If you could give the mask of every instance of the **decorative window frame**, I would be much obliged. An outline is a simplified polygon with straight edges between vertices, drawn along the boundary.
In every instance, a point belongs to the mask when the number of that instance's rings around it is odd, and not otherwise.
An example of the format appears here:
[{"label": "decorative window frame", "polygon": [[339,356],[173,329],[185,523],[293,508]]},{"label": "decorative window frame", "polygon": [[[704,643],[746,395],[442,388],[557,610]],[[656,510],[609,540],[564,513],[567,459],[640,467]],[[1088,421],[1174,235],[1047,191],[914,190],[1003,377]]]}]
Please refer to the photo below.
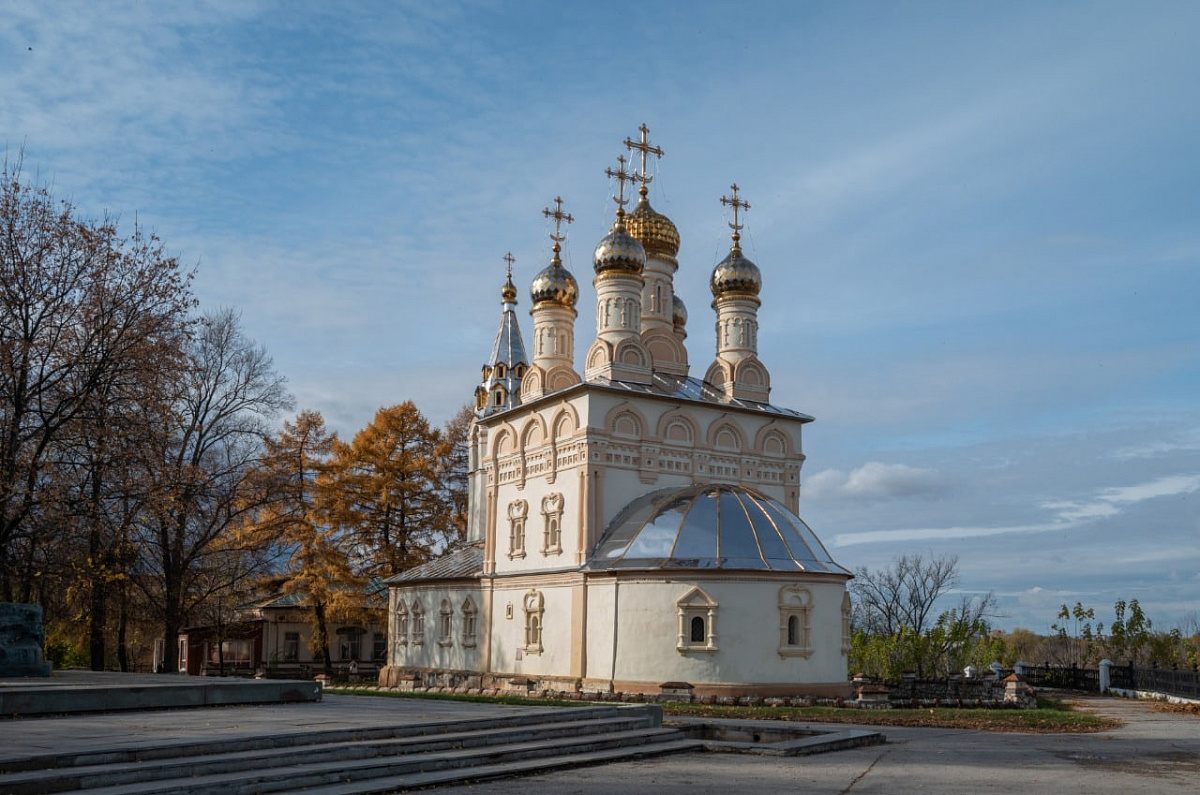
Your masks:
[{"label": "decorative window frame", "polygon": [[407,646],[409,639],[409,610],[404,600],[401,599],[397,601],[393,624],[393,634],[395,646]]},{"label": "decorative window frame", "polygon": [[425,637],[424,620],[424,610],[419,599],[414,599],[410,610],[411,620],[411,644],[414,646],[420,646],[424,644]]},{"label": "decorative window frame", "polygon": [[528,655],[539,655],[543,653],[544,607],[544,595],[534,588],[524,595],[522,602],[525,618],[525,644],[522,650]]},{"label": "decorative window frame", "polygon": [[509,522],[509,549],[508,556],[510,560],[526,557],[525,544],[525,529],[528,512],[528,503],[522,498],[509,503],[507,511]]},{"label": "decorative window frame", "polygon": [[810,658],[813,652],[812,643],[811,622],[813,599],[811,591],[805,587],[794,585],[781,587],[778,598],[779,612],[779,641],[778,652],[781,657],[791,657]]},{"label": "decorative window frame", "polygon": [[[678,625],[677,651],[682,654],[703,653],[711,654],[719,650],[717,643],[717,625],[716,620],[719,604],[701,588],[695,587],[677,601]],[[693,640],[692,628],[696,619],[702,620],[703,640]]]},{"label": "decorative window frame", "polygon": [[564,501],[562,493],[552,493],[542,498],[542,513],[544,520],[543,545],[541,552],[544,556],[562,554],[562,524]]},{"label": "decorative window frame", "polygon": [[439,633],[437,642],[440,647],[450,647],[453,643],[453,608],[449,598],[443,598],[440,603],[439,616]]},{"label": "decorative window frame", "polygon": [[461,606],[462,618],[462,632],[461,643],[464,648],[473,648],[477,646],[478,630],[478,610],[470,596],[464,599]]}]

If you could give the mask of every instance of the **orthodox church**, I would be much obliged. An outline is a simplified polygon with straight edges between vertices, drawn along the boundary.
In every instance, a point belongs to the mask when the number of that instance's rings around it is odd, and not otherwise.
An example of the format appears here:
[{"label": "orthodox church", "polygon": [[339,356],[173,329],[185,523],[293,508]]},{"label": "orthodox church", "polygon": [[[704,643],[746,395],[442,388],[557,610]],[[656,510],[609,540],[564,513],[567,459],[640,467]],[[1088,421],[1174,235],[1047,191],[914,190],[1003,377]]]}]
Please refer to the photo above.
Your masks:
[{"label": "orthodox church", "polygon": [[[756,353],[762,274],[740,249],[740,214],[749,208],[736,187],[720,201],[733,209],[730,253],[714,266],[709,280],[716,317],[715,355],[699,378],[692,374],[686,342],[687,311],[674,290],[681,237],[672,221],[650,207],[646,158],[663,156],[642,125],[640,140],[623,142],[641,161],[641,171],[626,172],[624,156],[607,174],[619,183],[614,222],[593,253],[597,329],[581,367],[574,361],[578,282],[562,263],[563,224],[573,221],[559,199],[543,212],[555,224],[551,261],[531,282],[532,354],[527,353],[519,326],[511,255],[501,295],[500,326],[477,389],[470,448],[468,543],[456,552],[389,579],[388,665],[379,673],[381,686],[526,687],[539,690],[658,693],[668,689],[702,695],[847,695],[846,659],[849,646],[848,571],[836,563],[798,514],[803,426],[814,418],[769,402],[770,373]],[[638,204],[626,214],[625,184],[640,181]]]}]

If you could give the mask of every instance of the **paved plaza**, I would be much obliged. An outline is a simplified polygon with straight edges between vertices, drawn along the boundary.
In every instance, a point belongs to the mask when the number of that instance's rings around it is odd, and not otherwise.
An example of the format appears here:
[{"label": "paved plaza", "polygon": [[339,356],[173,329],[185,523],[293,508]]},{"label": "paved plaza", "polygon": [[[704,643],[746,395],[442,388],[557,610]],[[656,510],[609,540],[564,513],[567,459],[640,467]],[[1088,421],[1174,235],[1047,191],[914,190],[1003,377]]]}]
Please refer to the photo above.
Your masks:
[{"label": "paved plaza", "polygon": [[[449,788],[438,792],[460,795],[599,795],[603,793],[727,793],[749,795],[781,792],[870,795],[916,792],[949,795],[963,793],[1020,793],[1024,795],[1186,793],[1200,792],[1200,716],[1155,711],[1149,704],[1109,699],[1081,698],[1084,707],[1125,721],[1120,729],[1089,735],[1041,735],[932,729],[884,729],[888,744],[805,757],[785,758],[708,753],[678,755]],[[0,758],[147,745],[327,729],[457,720],[543,709],[446,701],[327,695],[323,702],[0,720],[4,740]]]}]

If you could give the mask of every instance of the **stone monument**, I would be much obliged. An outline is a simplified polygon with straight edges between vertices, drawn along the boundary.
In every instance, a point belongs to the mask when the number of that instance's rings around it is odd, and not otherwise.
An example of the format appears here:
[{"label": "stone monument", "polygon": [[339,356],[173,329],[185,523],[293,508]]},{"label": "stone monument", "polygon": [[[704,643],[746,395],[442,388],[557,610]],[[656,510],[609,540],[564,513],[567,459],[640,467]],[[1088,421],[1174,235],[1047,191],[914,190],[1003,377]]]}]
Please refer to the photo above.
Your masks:
[{"label": "stone monument", "polygon": [[19,677],[50,677],[52,665],[43,659],[44,634],[41,606],[36,604],[0,603],[0,678]]}]

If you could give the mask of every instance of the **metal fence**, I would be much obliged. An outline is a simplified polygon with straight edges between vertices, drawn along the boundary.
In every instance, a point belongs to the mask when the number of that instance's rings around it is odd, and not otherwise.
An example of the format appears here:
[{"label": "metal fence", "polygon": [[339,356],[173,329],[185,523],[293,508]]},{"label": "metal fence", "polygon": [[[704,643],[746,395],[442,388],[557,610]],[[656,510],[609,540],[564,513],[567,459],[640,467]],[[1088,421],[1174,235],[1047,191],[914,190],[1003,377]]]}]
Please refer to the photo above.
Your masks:
[{"label": "metal fence", "polygon": [[[1118,689],[1149,691],[1182,697],[1200,699],[1200,674],[1197,670],[1136,666],[1131,665],[1113,665],[1109,670],[1109,685]],[[1099,670],[1074,666],[1043,666],[1024,666],[1024,678],[1035,687],[1075,690],[1090,692],[1099,692]]]}]

